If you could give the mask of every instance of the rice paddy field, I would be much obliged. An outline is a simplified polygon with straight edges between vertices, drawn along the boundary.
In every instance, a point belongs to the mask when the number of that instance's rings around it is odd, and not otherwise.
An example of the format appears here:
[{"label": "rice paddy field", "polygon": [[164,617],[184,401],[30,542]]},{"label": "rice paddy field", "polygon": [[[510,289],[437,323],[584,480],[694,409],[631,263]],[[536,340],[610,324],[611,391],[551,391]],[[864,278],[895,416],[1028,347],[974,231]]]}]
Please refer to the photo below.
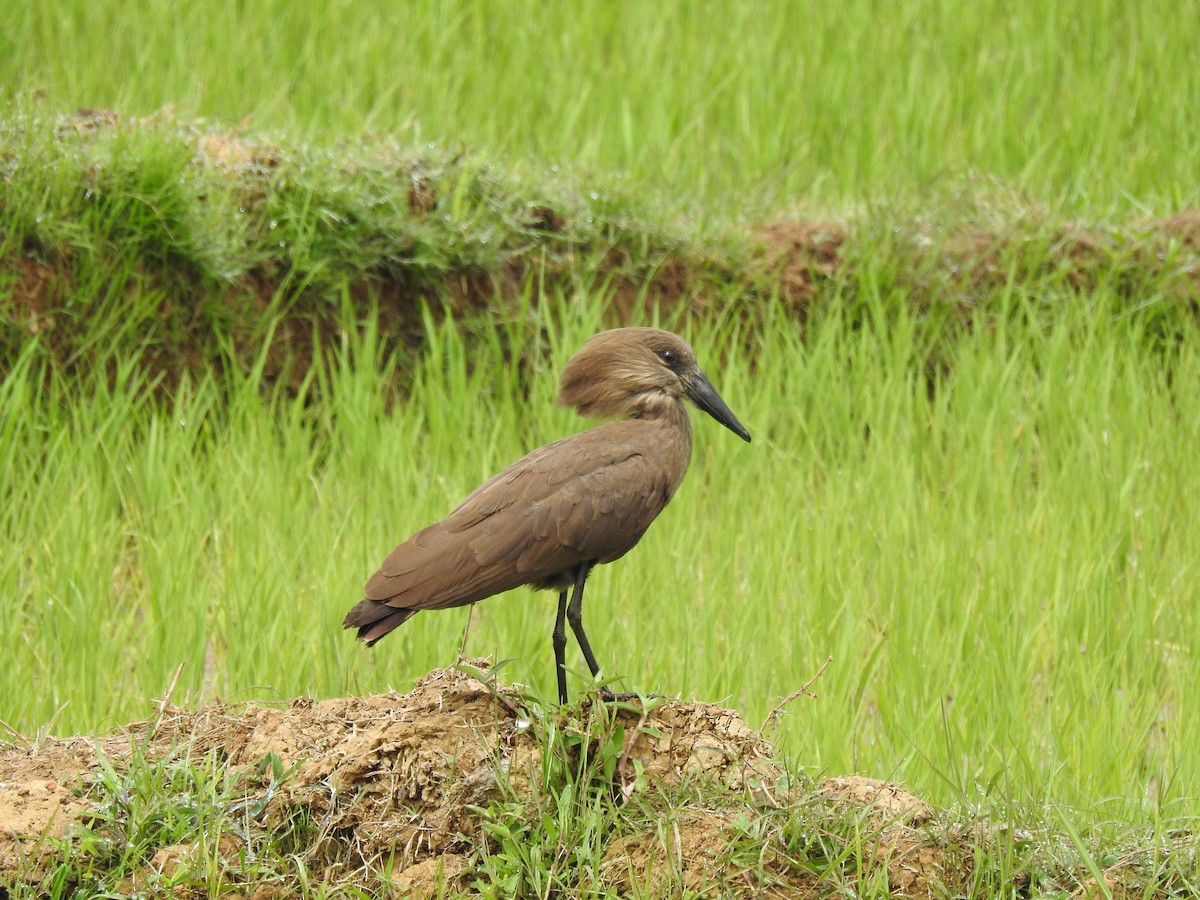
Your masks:
[{"label": "rice paddy field", "polygon": [[[965,895],[1190,896],[1200,884],[1193,833],[1200,810],[1200,644],[1195,567],[1200,555],[1200,318],[1200,79],[1189,2],[815,4],[170,3],[0,2],[0,589],[0,735],[23,747],[47,735],[100,734],[152,714],[156,696],[187,704],[360,696],[396,688],[459,658],[467,610],[421,614],[369,651],[339,627],[365,580],[392,547],[526,451],[588,424],[554,404],[559,371],[588,335],[615,324],[658,324],[686,335],[716,387],[754,437],[748,446],[697,412],[692,467],[678,495],[632,554],[591,576],[585,619],[599,660],[620,687],[725,704],[756,727],[797,688],[771,738],[798,778],[853,774],[902,782],[965,832],[985,820],[1028,836]],[[552,701],[554,595],[522,589],[475,606],[464,653],[506,661],[501,677]],[[494,847],[470,884],[488,896],[605,895],[576,865],[525,861],[498,875]],[[58,872],[59,880],[6,888],[13,896],[132,889]],[[862,877],[825,882],[815,893],[887,894]],[[291,882],[298,893],[338,896],[343,887]],[[233,888],[196,876],[207,897]]]}]

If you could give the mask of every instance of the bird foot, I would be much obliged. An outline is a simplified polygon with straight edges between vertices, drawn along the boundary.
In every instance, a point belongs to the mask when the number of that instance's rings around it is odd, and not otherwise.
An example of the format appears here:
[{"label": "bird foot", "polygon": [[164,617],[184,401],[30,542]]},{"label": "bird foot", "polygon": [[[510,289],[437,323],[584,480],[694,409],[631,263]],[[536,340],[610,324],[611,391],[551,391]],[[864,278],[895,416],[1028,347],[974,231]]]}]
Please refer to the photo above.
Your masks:
[{"label": "bird foot", "polygon": [[653,693],[623,692],[613,692],[605,688],[601,690],[600,695],[603,702],[628,702],[639,701],[645,699],[664,699],[664,695]]}]

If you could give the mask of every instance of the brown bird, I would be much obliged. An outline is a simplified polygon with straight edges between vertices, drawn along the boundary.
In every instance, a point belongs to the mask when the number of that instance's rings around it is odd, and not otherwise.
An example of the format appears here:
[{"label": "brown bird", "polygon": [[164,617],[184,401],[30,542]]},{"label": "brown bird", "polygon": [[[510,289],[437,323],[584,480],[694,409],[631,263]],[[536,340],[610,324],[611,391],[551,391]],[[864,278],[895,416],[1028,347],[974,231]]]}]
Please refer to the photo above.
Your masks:
[{"label": "brown bird", "polygon": [[358,638],[371,646],[419,611],[462,606],[523,585],[560,591],[553,639],[560,704],[567,704],[564,622],[569,623],[594,678],[600,670],[582,625],[581,607],[585,582],[594,565],[612,562],[630,551],[674,495],[687,470],[693,443],[684,396],[746,441],[751,439],[697,364],[693,349],[677,335],[651,327],[613,329],[593,336],[568,362],[562,374],[558,402],[590,417],[625,417],[537,448],[480,486],[443,520],[426,527],[395,548],[365,586],[365,598],[347,614],[342,627],[358,629]]}]

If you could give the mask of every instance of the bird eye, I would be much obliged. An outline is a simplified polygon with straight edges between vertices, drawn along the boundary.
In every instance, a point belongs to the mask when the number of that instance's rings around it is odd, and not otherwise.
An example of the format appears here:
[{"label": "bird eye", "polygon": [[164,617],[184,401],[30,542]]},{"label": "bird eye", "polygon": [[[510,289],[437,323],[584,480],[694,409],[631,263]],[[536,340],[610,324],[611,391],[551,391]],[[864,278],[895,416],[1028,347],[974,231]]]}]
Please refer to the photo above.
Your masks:
[{"label": "bird eye", "polygon": [[667,348],[659,350],[657,354],[664,363],[669,366],[674,366],[678,360],[676,353],[672,350]]}]

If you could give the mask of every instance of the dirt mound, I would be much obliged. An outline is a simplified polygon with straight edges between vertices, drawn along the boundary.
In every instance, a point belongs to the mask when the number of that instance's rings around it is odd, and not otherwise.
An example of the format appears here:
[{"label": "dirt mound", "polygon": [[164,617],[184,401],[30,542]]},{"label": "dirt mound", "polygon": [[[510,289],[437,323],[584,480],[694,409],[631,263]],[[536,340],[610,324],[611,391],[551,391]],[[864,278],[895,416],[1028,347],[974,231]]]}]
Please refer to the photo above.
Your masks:
[{"label": "dirt mound", "polygon": [[[928,894],[929,871],[941,874],[942,854],[912,829],[931,818],[923,803],[894,786],[865,779],[839,779],[802,791],[774,759],[773,747],[735,713],[714,704],[669,701],[641,706],[592,704],[579,711],[531,712],[518,689],[496,687],[455,669],[433,671],[408,692],[233,709],[218,705],[189,711],[165,705],[159,716],[102,738],[46,738],[35,745],[0,747],[0,884],[38,883],[74,852],[93,852],[97,834],[121,834],[117,844],[139,848],[128,890],[160,884],[199,859],[233,870],[255,854],[256,835],[291,832],[295,848],[324,878],[375,881],[381,860],[387,860],[388,883],[420,895],[436,892],[439,884],[461,887],[489,843],[480,819],[498,803],[510,810],[533,802],[563,747],[598,756],[608,747],[612,756],[602,771],[617,805],[634,796],[651,803],[681,790],[696,801],[664,804],[663,818],[615,835],[604,851],[601,876],[614,890],[637,884],[650,895],[669,895],[679,884],[694,890],[721,883],[749,897],[770,882],[776,889],[812,887],[812,873],[790,857],[787,841],[772,836],[771,816],[798,803],[819,805],[825,816],[841,816],[847,808],[876,827],[878,859],[895,888]],[[165,837],[139,844],[132,825],[139,796],[196,790],[196,779],[180,784],[181,766],[226,786],[217,835],[169,843]],[[757,876],[749,877],[739,851],[749,840],[772,848]]]},{"label": "dirt mound", "polygon": [[754,232],[754,238],[760,249],[760,264],[769,277],[776,281],[779,296],[798,312],[803,312],[816,295],[821,284],[834,276],[844,265],[841,251],[846,239],[845,229],[832,222],[820,220],[814,221],[780,220],[763,225]]}]

